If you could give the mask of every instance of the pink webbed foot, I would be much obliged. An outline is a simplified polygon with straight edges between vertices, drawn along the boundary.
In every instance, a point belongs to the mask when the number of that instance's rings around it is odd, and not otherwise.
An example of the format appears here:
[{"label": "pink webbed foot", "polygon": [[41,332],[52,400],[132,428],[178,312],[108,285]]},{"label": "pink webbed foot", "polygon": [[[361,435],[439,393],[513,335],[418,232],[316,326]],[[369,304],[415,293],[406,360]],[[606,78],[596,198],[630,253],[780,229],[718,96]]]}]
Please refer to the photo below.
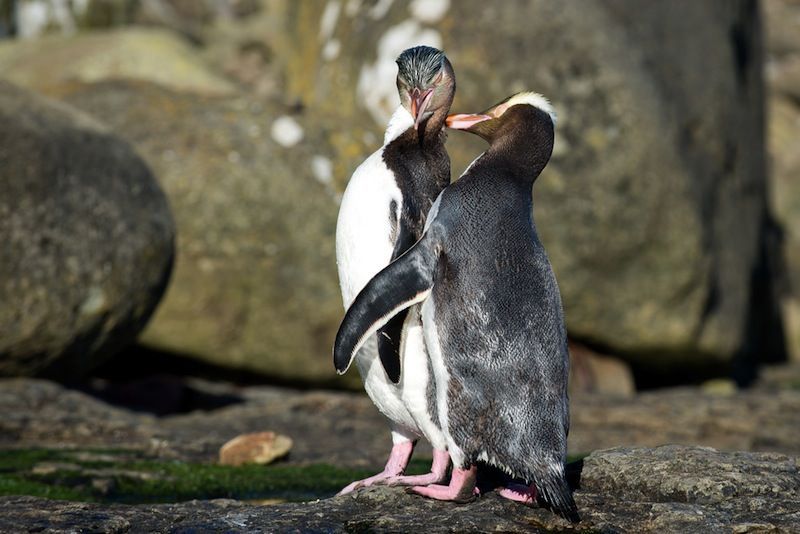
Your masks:
[{"label": "pink webbed foot", "polygon": [[383,471],[377,474],[362,480],[358,480],[353,482],[341,490],[337,495],[345,495],[359,488],[385,483],[389,479],[402,475],[407,465],[414,448],[414,442],[408,441],[395,444],[392,449],[389,458]]},{"label": "pink webbed foot", "polygon": [[447,469],[449,462],[449,454],[447,451],[434,449],[433,454],[433,460],[430,473],[422,475],[416,475],[408,476],[402,475],[391,477],[384,482],[388,485],[425,486],[442,482],[446,479]]},{"label": "pink webbed foot", "polygon": [[513,484],[513,483],[498,491],[499,495],[510,500],[530,505],[536,503],[537,492],[535,486],[528,486],[521,484]]},{"label": "pink webbed foot", "polygon": [[467,469],[454,468],[449,485],[445,486],[441,485],[415,486],[411,488],[411,491],[423,496],[439,500],[463,503],[471,501],[476,497],[476,476],[477,470],[474,465]]}]

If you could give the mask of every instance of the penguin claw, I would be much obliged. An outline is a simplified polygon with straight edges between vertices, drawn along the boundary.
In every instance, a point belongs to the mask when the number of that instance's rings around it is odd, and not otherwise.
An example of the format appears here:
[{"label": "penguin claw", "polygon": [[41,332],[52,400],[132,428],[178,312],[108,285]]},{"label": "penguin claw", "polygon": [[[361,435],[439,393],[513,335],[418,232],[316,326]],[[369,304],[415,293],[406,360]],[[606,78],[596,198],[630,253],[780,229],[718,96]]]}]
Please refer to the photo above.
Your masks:
[{"label": "penguin claw", "polygon": [[442,474],[432,472],[424,475],[400,476],[392,477],[386,480],[384,484],[391,486],[425,486],[433,484],[437,484],[443,482],[446,477]]},{"label": "penguin claw", "polygon": [[507,499],[529,505],[536,503],[537,492],[535,486],[528,486],[521,484],[516,484],[512,483],[507,485],[506,487],[498,491],[499,495]]},{"label": "penguin claw", "polygon": [[447,470],[450,459],[448,452],[446,450],[434,449],[433,454],[434,458],[429,473],[422,475],[405,476],[401,474],[388,479],[385,483],[391,486],[424,486],[443,483],[447,477]]},{"label": "penguin claw", "polygon": [[415,494],[438,500],[454,502],[460,504],[465,504],[475,501],[480,495],[479,491],[472,490],[470,493],[456,491],[450,486],[433,484],[426,486],[415,486],[408,488],[407,492],[411,494]]},{"label": "penguin claw", "polygon": [[386,484],[386,480],[402,475],[405,469],[414,447],[414,442],[407,441],[393,445],[389,458],[383,471],[370,477],[360,480],[355,481],[350,484],[337,493],[337,496],[346,495],[360,488],[375,485]]},{"label": "penguin claw", "polygon": [[477,489],[475,484],[476,478],[476,469],[474,465],[468,469],[454,469],[451,477],[450,484],[446,486],[444,485],[433,484],[426,486],[414,486],[410,488],[411,492],[427,497],[439,500],[450,501],[460,503],[467,503],[475,500],[480,493]]},{"label": "penguin claw", "polygon": [[358,489],[368,487],[375,485],[382,485],[386,484],[388,480],[394,477],[392,473],[383,472],[365,479],[354,481],[335,495],[339,496],[348,494]]}]

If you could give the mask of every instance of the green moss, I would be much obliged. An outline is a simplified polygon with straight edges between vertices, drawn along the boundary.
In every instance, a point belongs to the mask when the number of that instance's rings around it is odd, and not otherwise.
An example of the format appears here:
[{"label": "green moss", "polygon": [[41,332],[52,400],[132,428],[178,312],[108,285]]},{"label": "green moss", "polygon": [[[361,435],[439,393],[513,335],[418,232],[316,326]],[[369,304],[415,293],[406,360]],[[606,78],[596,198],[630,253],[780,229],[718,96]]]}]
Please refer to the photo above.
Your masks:
[{"label": "green moss", "polygon": [[[87,501],[137,503],[173,502],[186,500],[219,498],[305,500],[330,496],[353,480],[373,474],[369,470],[343,468],[322,464],[302,466],[280,464],[268,466],[249,465],[237,467],[148,459],[134,452],[118,451],[13,450],[0,452],[0,495],[29,495],[49,498]],[[409,472],[420,473],[428,469],[429,461],[415,459]]]},{"label": "green moss", "polygon": [[[176,502],[197,499],[230,498],[244,500],[273,499],[291,501],[330,497],[350,482],[373,474],[371,470],[342,468],[324,464],[298,465],[277,464],[268,466],[250,465],[235,467],[154,459],[135,451],[98,449],[72,450],[40,449],[0,450],[0,495],[28,495],[48,498],[98,502],[145,503]],[[430,458],[414,458],[407,469],[407,474],[424,474],[430,469]],[[586,455],[571,455],[570,463]]]},{"label": "green moss", "polygon": [[576,453],[568,454],[566,459],[566,463],[569,464],[582,460],[591,454],[590,452],[579,452],[581,453]]}]

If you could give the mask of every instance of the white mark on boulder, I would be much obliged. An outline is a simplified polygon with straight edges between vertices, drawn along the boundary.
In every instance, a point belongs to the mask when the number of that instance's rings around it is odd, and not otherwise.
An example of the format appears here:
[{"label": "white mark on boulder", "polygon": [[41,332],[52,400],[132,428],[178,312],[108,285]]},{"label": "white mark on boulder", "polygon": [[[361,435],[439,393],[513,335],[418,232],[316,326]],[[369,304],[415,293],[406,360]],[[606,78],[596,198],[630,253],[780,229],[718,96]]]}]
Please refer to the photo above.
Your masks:
[{"label": "white mark on boulder", "polygon": [[25,38],[35,37],[42,33],[49,21],[48,8],[44,2],[40,1],[36,2],[23,2],[17,5],[17,13],[16,22],[20,37]]},{"label": "white mark on boulder", "polygon": [[322,56],[324,60],[329,61],[336,59],[338,57],[341,47],[341,42],[337,39],[331,39],[324,44],[322,51]]},{"label": "white mark on boulder", "polygon": [[395,61],[398,55],[407,48],[423,44],[441,49],[442,43],[441,35],[435,30],[423,27],[415,20],[409,19],[388,29],[378,42],[377,51],[377,60],[372,64],[365,64],[361,70],[357,86],[357,96],[377,123],[382,126],[387,122],[393,112],[399,104],[399,100],[395,84],[386,82],[395,78],[397,71]]},{"label": "white mark on boulder", "polygon": [[439,22],[447,12],[450,6],[450,0],[412,0],[409,6],[410,12],[414,18],[421,22],[432,24]]},{"label": "white mark on boulder", "polygon": [[320,21],[319,36],[319,40],[323,42],[329,40],[333,34],[341,11],[341,4],[339,0],[331,0],[326,5],[323,11]]},{"label": "white mark on boulder", "polygon": [[356,16],[360,10],[361,4],[361,0],[348,0],[345,6],[345,13],[348,17],[352,18]]},{"label": "white mark on boulder", "polygon": [[271,131],[271,135],[274,141],[284,147],[291,147],[297,144],[303,139],[304,133],[303,129],[299,123],[293,118],[289,116],[281,116],[272,123]]},{"label": "white mark on boulder", "polygon": [[333,178],[333,165],[331,160],[324,156],[316,155],[311,158],[311,167],[313,175],[317,181],[325,185],[331,185]]},{"label": "white mark on boulder", "polygon": [[16,23],[20,37],[25,38],[35,37],[48,31],[51,27],[60,29],[63,34],[73,34],[76,30],[76,18],[84,14],[88,6],[88,0],[30,0],[23,2],[17,2]]},{"label": "white mark on boulder", "polygon": [[378,0],[369,11],[369,16],[375,20],[379,20],[386,16],[394,1],[395,0]]},{"label": "white mark on boulder", "polygon": [[80,307],[80,315],[91,316],[98,314],[106,308],[107,300],[104,292],[101,287],[94,286],[90,287],[87,295]]}]

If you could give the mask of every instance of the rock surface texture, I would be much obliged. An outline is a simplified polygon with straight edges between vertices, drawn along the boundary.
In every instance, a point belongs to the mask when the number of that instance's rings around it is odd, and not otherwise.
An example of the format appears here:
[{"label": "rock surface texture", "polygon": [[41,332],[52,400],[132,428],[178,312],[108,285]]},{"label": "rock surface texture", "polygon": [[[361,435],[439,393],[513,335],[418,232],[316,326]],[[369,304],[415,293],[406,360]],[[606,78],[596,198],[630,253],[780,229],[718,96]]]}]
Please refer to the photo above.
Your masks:
[{"label": "rock surface texture", "polygon": [[[792,533],[800,528],[800,472],[795,458],[776,454],[750,453],[722,453],[710,448],[667,446],[654,449],[619,448],[595,452],[583,460],[575,499],[583,520],[574,529],[592,532],[699,533],[703,532],[770,533]],[[552,532],[573,531],[568,523],[546,510],[513,503],[491,493],[463,506],[439,502],[407,494],[403,488],[374,488],[348,495],[311,502],[256,506],[234,501],[196,501],[167,505],[97,505],[21,497],[0,497],[0,532],[17,532],[23,524],[28,531],[67,532],[90,530],[97,533],[148,532],[407,532]]]},{"label": "rock surface texture", "polygon": [[65,105],[40,98],[0,80],[0,303],[0,376],[47,374],[61,378],[80,376],[121,347],[131,342],[143,327],[164,291],[172,267],[174,228],[166,198],[146,165],[130,146],[89,117]]}]

